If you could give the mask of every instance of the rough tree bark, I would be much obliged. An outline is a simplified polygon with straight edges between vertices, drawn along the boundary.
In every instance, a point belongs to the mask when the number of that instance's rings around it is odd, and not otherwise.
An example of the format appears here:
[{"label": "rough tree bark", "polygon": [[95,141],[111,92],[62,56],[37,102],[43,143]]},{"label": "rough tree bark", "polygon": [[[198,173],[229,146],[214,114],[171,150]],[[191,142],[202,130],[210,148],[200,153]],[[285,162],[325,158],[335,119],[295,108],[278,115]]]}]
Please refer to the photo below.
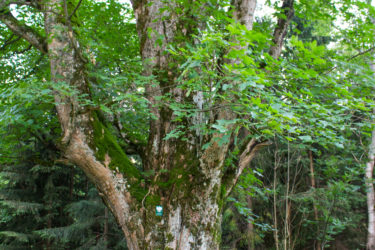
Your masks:
[{"label": "rough tree bark", "polygon": [[[217,139],[224,135],[218,133],[208,136],[201,135],[199,130],[185,132],[188,140],[175,139],[163,140],[166,135],[179,125],[190,126],[200,119],[187,118],[181,122],[173,122],[173,111],[154,97],[170,93],[176,102],[186,98],[186,93],[177,86],[178,67],[173,62],[173,58],[166,52],[167,44],[171,42],[184,46],[184,39],[190,39],[197,30],[205,25],[186,5],[182,14],[162,9],[173,9],[177,3],[172,1],[154,0],[133,0],[132,4],[137,21],[137,28],[141,46],[141,54],[145,68],[144,74],[148,76],[153,75],[156,80],[146,85],[146,97],[150,104],[150,111],[156,119],[150,120],[149,140],[142,160],[144,171],[153,170],[155,174],[154,179],[141,184],[141,173],[129,160],[107,128],[100,120],[94,111],[80,104],[79,96],[83,94],[90,97],[86,68],[87,61],[81,52],[81,47],[72,29],[70,20],[72,16],[67,7],[67,0],[29,1],[11,1],[1,0],[0,5],[0,20],[17,35],[20,36],[49,57],[51,70],[51,80],[56,84],[67,84],[76,90],[76,95],[66,96],[56,90],[54,94],[57,113],[62,129],[60,148],[64,157],[81,168],[96,186],[108,207],[114,215],[126,238],[129,249],[218,249],[220,240],[221,211],[225,199],[229,194],[245,167],[247,167],[258,149],[267,144],[251,139],[246,142],[239,156],[238,168],[224,172],[224,161],[230,147],[230,142],[219,146]],[[45,14],[45,29],[47,37],[43,37],[13,17],[7,6],[12,3],[32,5]],[[248,29],[252,28],[256,0],[233,0],[233,18]],[[217,119],[232,119],[234,114],[227,110],[219,110],[216,115]],[[161,217],[155,215],[155,205],[163,205],[165,214]],[[196,94],[193,100],[200,108],[204,101]],[[285,30],[285,24],[276,26],[276,30],[280,29]],[[202,141],[211,145],[202,150]],[[192,18],[194,22],[186,22],[186,17]],[[205,11],[203,3],[200,11]],[[275,45],[282,47],[282,42]]]}]

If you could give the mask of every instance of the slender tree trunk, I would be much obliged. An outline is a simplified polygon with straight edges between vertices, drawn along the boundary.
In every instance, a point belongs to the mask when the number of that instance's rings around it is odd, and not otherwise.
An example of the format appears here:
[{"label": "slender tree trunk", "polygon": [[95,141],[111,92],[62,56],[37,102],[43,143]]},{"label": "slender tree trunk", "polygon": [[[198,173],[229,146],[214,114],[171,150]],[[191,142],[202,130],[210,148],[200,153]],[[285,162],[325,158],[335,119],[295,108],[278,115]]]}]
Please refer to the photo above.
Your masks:
[{"label": "slender tree trunk", "polygon": [[103,238],[105,246],[105,249],[107,249],[108,245],[108,209],[109,208],[105,207],[104,212],[104,223],[103,234]]},{"label": "slender tree trunk", "polygon": [[[50,229],[52,228],[52,219],[53,215],[51,214],[53,214],[51,210],[52,210],[52,205],[53,207],[52,203],[53,205],[51,198],[50,199],[47,204],[46,203],[48,209],[47,212],[47,228]],[[47,239],[46,244],[46,250],[50,250],[51,248],[51,239]]]},{"label": "slender tree trunk", "polygon": [[[370,250],[375,250],[375,192],[373,182],[373,176],[375,160],[375,127],[372,132],[371,142],[370,143],[368,153],[368,161],[366,164],[366,171],[365,175],[366,181],[365,179],[366,184],[368,215],[368,230],[367,243],[366,247]],[[375,77],[375,63],[373,58],[370,66]],[[372,16],[370,16],[371,22],[375,25],[375,18]],[[368,1],[368,4],[371,5],[371,1]],[[373,114],[375,114],[375,109],[373,109]],[[375,54],[371,55],[374,57]]]},{"label": "slender tree trunk", "polygon": [[277,170],[279,166],[278,152],[278,148],[276,144],[275,152],[274,153],[275,161],[273,171],[273,209],[274,229],[274,237],[276,250],[279,250],[279,238],[278,225],[278,221],[277,214],[278,216],[277,209],[277,192],[276,188],[277,184]]},{"label": "slender tree trunk", "polygon": [[[313,155],[311,150],[308,151],[310,163],[310,174],[311,186],[315,191],[316,186],[314,170]],[[319,220],[318,210],[316,205],[314,201],[313,202],[314,217],[316,222],[317,224]],[[314,249],[321,250],[321,244],[319,240],[316,240],[314,245]],[[319,229],[318,227],[318,231],[319,233]],[[315,247],[316,245],[316,249]]]},{"label": "slender tree trunk", "polygon": [[289,200],[290,182],[290,145],[288,140],[287,164],[287,174],[286,185],[285,204],[285,210],[284,229],[284,250],[290,249],[289,248],[290,244],[289,239],[290,241],[290,204]]},{"label": "slender tree trunk", "polygon": [[69,197],[71,201],[73,200],[73,196],[74,184],[74,168],[71,168],[69,176]]},{"label": "slender tree trunk", "polygon": [[375,156],[375,130],[373,130],[372,133],[371,142],[369,147],[368,156],[368,161],[366,164],[366,175],[365,173],[366,179],[367,197],[368,217],[368,228],[367,245],[367,249],[371,250],[375,249],[375,194],[373,182],[373,176]]},{"label": "slender tree trunk", "polygon": [[[248,222],[247,228],[248,236],[248,250],[254,250],[255,248],[255,239],[254,224],[252,222]],[[252,198],[249,194],[246,198],[247,202],[247,207],[252,211],[253,211],[253,207]]]}]

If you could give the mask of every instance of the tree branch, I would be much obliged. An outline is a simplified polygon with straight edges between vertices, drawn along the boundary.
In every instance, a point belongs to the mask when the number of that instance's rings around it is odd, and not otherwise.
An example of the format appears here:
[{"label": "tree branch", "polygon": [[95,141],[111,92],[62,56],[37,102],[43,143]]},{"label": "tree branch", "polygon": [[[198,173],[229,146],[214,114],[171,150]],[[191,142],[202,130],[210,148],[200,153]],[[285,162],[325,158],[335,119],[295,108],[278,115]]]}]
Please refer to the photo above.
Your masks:
[{"label": "tree branch", "polygon": [[274,31],[273,37],[273,41],[274,45],[270,48],[270,55],[275,59],[276,59],[280,56],[283,44],[284,39],[287,33],[287,29],[291,20],[294,15],[294,0],[284,0],[281,9],[281,14],[278,18],[277,26],[276,27]]},{"label": "tree branch", "polygon": [[233,172],[228,173],[228,172],[224,174],[223,179],[227,180],[225,197],[229,195],[233,188],[236,184],[237,183],[240,176],[243,172],[244,170],[255,156],[257,151],[263,147],[266,146],[271,145],[270,141],[257,142],[257,140],[253,138],[247,143],[245,148],[240,155],[236,170]]},{"label": "tree branch", "polygon": [[0,50],[3,50],[8,46],[20,40],[22,38],[17,36],[15,39],[12,40],[12,38],[16,35],[12,34],[10,38],[6,40],[5,40],[4,44],[0,47]]},{"label": "tree branch", "polygon": [[21,5],[31,6],[37,8],[39,10],[41,10],[40,6],[37,0],[20,0],[16,1],[6,0],[0,0],[0,12],[8,7],[12,4],[17,5]]},{"label": "tree branch", "polygon": [[[375,48],[375,46],[372,47],[364,51],[361,51],[347,59],[348,62],[354,59],[367,53],[372,52]],[[333,71],[339,67],[337,66],[335,66],[331,68],[326,71],[325,74],[331,73]]]},{"label": "tree branch", "polygon": [[78,4],[77,5],[70,15],[69,14],[68,18],[70,21],[72,17],[78,9],[80,7],[82,0],[79,0]]},{"label": "tree branch", "polygon": [[47,44],[44,37],[43,37],[34,30],[31,28],[25,25],[20,23],[11,13],[8,8],[5,10],[0,11],[0,21],[4,23],[14,34],[21,37],[27,41],[33,46],[41,51],[42,53],[46,54],[48,50],[47,48]]}]

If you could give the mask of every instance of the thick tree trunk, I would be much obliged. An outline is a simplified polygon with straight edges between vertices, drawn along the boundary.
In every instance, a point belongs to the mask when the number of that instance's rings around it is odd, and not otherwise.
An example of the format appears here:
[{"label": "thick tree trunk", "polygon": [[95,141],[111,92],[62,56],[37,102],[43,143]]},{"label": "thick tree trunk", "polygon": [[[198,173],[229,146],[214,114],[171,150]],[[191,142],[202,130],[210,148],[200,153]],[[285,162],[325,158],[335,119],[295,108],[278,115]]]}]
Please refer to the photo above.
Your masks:
[{"label": "thick tree trunk", "polygon": [[[166,51],[167,45],[171,43],[178,47],[185,46],[186,41],[193,43],[193,36],[204,24],[201,19],[186,23],[186,17],[195,18],[197,9],[192,5],[183,5],[184,13],[180,16],[172,9],[179,7],[177,2],[170,1],[167,6],[165,1],[139,1],[132,1],[137,23],[138,34],[141,42],[141,54],[146,69],[144,75],[155,75],[158,83],[146,85],[146,95],[150,103],[150,110],[157,119],[150,121],[150,134],[143,166],[145,170],[153,170],[157,173],[149,187],[148,197],[144,200],[149,201],[156,198],[155,202],[148,202],[145,207],[146,214],[145,229],[145,246],[153,249],[166,247],[172,249],[219,249],[220,235],[221,210],[224,200],[232,186],[237,180],[239,175],[248,164],[257,149],[257,143],[253,140],[245,153],[241,158],[240,168],[229,185],[223,185],[222,180],[224,162],[229,146],[229,142],[219,146],[217,140],[223,134],[215,134],[210,138],[206,138],[206,142],[211,142],[209,147],[205,150],[201,149],[202,139],[199,129],[192,131],[187,129],[184,134],[188,141],[177,139],[162,140],[164,137],[179,125],[188,127],[202,121],[202,117],[187,118],[182,122],[172,122],[174,118],[173,112],[168,105],[159,103],[155,97],[167,94],[172,95],[175,102],[186,101],[186,91],[174,86],[179,85],[176,81],[179,74],[177,64]],[[237,1],[235,5],[242,6],[234,14],[240,22],[251,28],[253,14],[255,7],[255,0]],[[191,101],[200,109],[205,101],[197,91]],[[155,216],[155,205],[162,205],[165,209],[165,216],[161,218]],[[216,114],[221,119],[227,119],[227,112]],[[207,10],[205,5],[199,10],[202,17]]]},{"label": "thick tree trunk", "polygon": [[174,201],[178,203],[174,208],[171,203],[165,205],[165,216],[159,218],[155,218],[155,212],[152,208],[149,212],[150,219],[145,222],[147,233],[145,236],[144,249],[160,249],[164,248],[171,249],[219,249],[220,237],[221,208],[217,201],[203,194],[207,192],[201,192],[203,196],[199,197],[195,196],[188,198]]}]

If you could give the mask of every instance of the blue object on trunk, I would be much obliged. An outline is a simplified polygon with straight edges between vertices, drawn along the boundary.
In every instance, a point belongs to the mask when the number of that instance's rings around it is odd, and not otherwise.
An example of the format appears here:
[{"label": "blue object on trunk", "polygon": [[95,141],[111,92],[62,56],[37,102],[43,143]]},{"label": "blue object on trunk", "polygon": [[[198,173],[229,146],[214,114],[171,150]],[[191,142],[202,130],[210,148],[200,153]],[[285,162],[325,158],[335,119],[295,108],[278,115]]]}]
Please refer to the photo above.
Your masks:
[{"label": "blue object on trunk", "polygon": [[156,216],[162,216],[163,214],[163,207],[159,205],[157,207],[156,205],[155,213],[156,211]]}]

